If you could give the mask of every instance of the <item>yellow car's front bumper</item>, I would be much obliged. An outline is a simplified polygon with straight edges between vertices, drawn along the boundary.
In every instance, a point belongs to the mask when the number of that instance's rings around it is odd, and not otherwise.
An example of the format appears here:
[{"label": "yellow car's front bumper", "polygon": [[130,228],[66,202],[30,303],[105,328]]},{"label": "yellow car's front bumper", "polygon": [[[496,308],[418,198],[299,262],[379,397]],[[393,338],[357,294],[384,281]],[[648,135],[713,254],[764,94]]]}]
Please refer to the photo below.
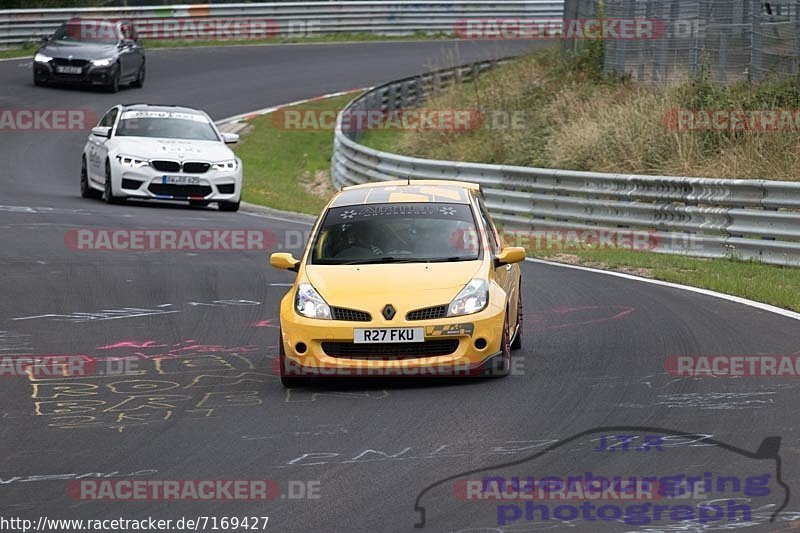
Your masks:
[{"label": "yellow car's front bumper", "polygon": [[[362,322],[311,319],[298,315],[290,305],[282,305],[281,321],[283,350],[281,374],[291,376],[337,376],[341,377],[364,376],[441,376],[484,375],[496,357],[502,355],[503,329],[505,321],[505,308],[491,305],[481,312],[465,316],[416,321],[407,321],[399,317],[390,323],[377,320]],[[354,344],[354,330],[364,328],[415,328],[424,327],[425,343]]]}]

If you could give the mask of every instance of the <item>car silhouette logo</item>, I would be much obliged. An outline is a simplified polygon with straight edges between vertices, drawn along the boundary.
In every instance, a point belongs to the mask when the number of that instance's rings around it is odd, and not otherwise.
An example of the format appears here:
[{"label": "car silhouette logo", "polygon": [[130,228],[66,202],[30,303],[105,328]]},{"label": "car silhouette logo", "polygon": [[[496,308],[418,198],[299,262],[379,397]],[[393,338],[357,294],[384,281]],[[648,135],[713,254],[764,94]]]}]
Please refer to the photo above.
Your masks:
[{"label": "car silhouette logo", "polygon": [[392,320],[396,314],[396,310],[395,309],[391,304],[387,304],[382,310],[382,314],[386,320]]},{"label": "car silhouette logo", "polygon": [[[709,434],[689,433],[666,428],[643,426],[603,426],[544,443],[531,455],[479,468],[459,472],[428,485],[418,493],[413,507],[418,519],[415,528],[444,526],[457,531],[462,520],[469,527],[503,528],[512,523],[512,529],[572,526],[597,531],[618,530],[619,524],[649,526],[653,532],[666,525],[668,530],[700,530],[712,523],[727,529],[737,524],[755,525],[790,519],[783,511],[789,504],[790,489],[781,476],[780,436],[767,436],[754,452],[722,441]],[[635,506],[616,485],[618,500],[604,494],[604,502],[591,501],[589,487],[599,484],[605,490],[614,488],[619,479],[650,482],[649,490],[636,493]],[[576,515],[577,501],[583,501],[582,514]],[[661,516],[657,508],[671,510]],[[597,516],[585,516],[593,510],[598,510]],[[579,523],[578,515],[587,521]]]}]

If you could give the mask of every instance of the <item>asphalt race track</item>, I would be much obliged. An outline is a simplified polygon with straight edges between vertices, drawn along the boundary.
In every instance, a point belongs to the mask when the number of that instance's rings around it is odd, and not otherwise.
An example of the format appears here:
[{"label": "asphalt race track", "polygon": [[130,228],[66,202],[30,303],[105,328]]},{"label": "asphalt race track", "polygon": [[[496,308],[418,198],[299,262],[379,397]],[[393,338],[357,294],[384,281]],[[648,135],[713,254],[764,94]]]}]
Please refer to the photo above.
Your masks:
[{"label": "asphalt race track", "polygon": [[[292,276],[269,268],[264,252],[132,252],[74,251],[64,243],[68,230],[84,228],[209,228],[270,230],[280,242],[309,228],[306,219],[263,212],[222,213],[215,210],[135,203],[114,207],[78,196],[79,156],[87,132],[0,131],[0,291],[0,354],[83,354],[105,361],[136,361],[136,373],[67,379],[6,378],[0,382],[0,507],[3,515],[27,518],[152,518],[270,516],[267,531],[412,531],[421,517],[414,507],[423,488],[460,473],[530,458],[532,466],[518,465],[517,474],[540,472],[562,477],[573,471],[644,470],[658,459],[678,471],[694,467],[710,472],[759,469],[765,458],[793,492],[779,493],[753,517],[753,531],[780,531],[800,522],[800,434],[797,411],[800,393],[796,378],[690,379],[667,375],[663,365],[671,355],[758,354],[800,355],[800,325],[796,320],[712,297],[598,274],[533,263],[524,264],[524,349],[517,353],[518,372],[504,380],[411,380],[324,383],[314,388],[286,392],[271,369],[277,343],[276,308]],[[148,78],[144,89],[125,89],[115,95],[93,90],[33,87],[29,60],[0,62],[0,109],[94,109],[99,115],[116,102],[172,103],[203,107],[216,119],[316,95],[365,86],[413,74],[446,62],[508,55],[523,48],[521,44],[412,42],[183,49],[148,51]],[[217,501],[86,502],[68,495],[69,480],[82,477],[120,479],[269,479],[278,481],[284,497],[267,502]],[[422,495],[427,530],[499,531],[493,509],[461,501],[440,484]],[[643,426],[673,430],[673,444],[659,451],[593,451],[608,426]],[[672,530],[612,522],[532,522],[521,519],[503,526],[506,532],[553,528],[586,531],[694,531],[680,521]],[[781,436],[780,460],[731,452],[725,446],[755,452],[764,438]],[[591,446],[568,444],[540,458],[530,457],[554,443],[585,431],[595,431]],[[319,499],[292,499],[288,485],[299,480],[319,489]]]}]

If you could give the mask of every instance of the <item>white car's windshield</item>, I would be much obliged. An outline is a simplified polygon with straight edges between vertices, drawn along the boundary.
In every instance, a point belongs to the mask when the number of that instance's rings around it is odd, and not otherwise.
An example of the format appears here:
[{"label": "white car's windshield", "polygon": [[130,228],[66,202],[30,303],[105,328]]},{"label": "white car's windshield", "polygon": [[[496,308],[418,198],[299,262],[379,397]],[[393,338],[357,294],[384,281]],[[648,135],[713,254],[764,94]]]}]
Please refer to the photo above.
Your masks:
[{"label": "white car's windshield", "polygon": [[462,261],[478,259],[480,250],[475,246],[464,246],[477,236],[475,222],[469,205],[450,203],[389,203],[385,204],[359,205],[332,208],[328,211],[315,240],[311,262],[318,264],[353,264],[411,262]]},{"label": "white car's windshield", "polygon": [[177,112],[143,111],[124,111],[121,117],[116,132],[116,136],[129,136],[159,138],[218,141],[219,139],[213,127],[205,116],[197,114]]}]

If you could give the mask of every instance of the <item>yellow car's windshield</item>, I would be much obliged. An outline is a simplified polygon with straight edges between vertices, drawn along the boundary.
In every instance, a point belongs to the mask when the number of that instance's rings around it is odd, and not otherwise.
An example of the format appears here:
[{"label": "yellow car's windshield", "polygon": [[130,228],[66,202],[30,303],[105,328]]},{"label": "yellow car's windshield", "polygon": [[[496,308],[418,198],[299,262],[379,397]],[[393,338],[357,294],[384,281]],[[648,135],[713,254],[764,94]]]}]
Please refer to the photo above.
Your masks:
[{"label": "yellow car's windshield", "polygon": [[327,213],[314,242],[311,260],[313,264],[357,264],[407,262],[429,262],[474,260],[479,258],[480,247],[476,246],[477,232],[471,208],[468,204],[423,202],[419,203],[394,203],[347,206],[331,208]]}]

